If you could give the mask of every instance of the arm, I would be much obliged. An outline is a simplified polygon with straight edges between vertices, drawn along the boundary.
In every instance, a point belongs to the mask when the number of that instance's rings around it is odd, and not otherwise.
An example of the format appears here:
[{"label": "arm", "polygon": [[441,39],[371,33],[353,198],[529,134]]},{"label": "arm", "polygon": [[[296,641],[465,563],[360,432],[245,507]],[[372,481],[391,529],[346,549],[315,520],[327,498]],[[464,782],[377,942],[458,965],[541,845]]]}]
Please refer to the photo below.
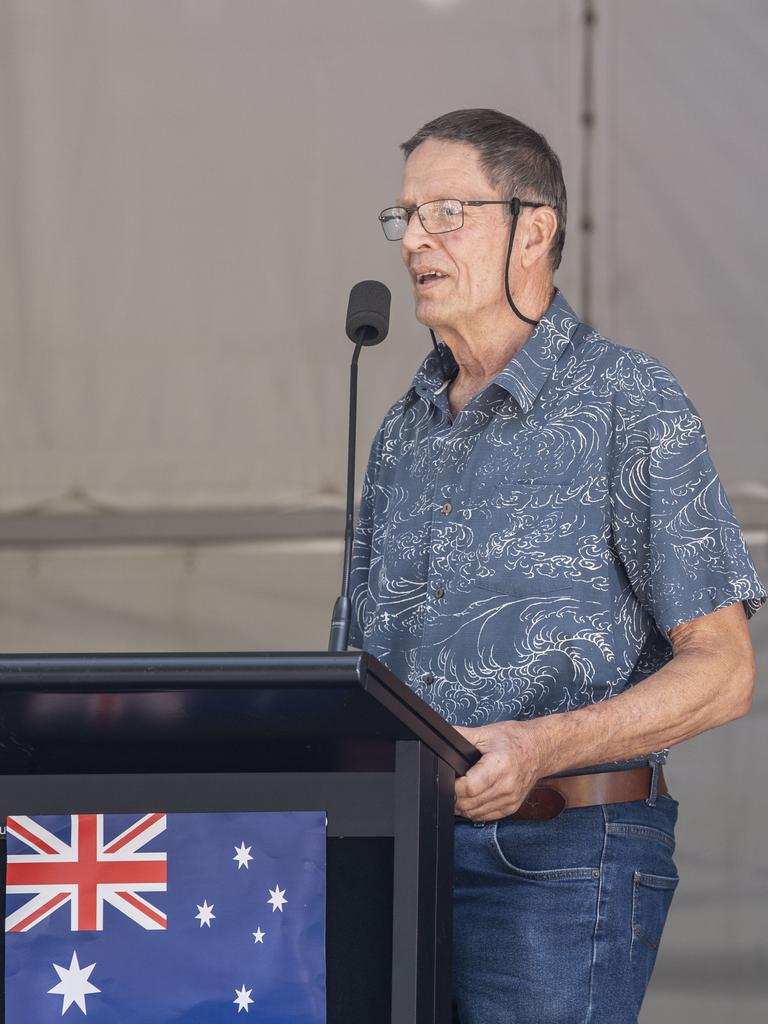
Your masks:
[{"label": "arm", "polygon": [[457,813],[488,820],[514,812],[538,778],[595,764],[644,756],[742,715],[749,709],[754,679],[754,660],[742,598],[755,610],[766,597],[710,457],[701,419],[671,373],[648,356],[636,352],[627,356],[632,370],[618,375],[638,388],[643,401],[625,402],[619,390],[611,436],[610,483],[611,541],[639,603],[671,642],[673,657],[659,671],[619,695],[581,709],[521,722],[510,722],[462,731],[484,756],[456,786]]},{"label": "arm", "polygon": [[538,779],[557,772],[639,756],[668,747],[749,712],[755,676],[754,656],[746,618],[740,601],[676,627],[669,632],[674,656],[662,669],[620,695],[579,710],[519,722],[507,721],[479,728],[456,728],[484,754],[480,760],[456,785],[456,813],[477,820],[492,820],[514,812]]}]

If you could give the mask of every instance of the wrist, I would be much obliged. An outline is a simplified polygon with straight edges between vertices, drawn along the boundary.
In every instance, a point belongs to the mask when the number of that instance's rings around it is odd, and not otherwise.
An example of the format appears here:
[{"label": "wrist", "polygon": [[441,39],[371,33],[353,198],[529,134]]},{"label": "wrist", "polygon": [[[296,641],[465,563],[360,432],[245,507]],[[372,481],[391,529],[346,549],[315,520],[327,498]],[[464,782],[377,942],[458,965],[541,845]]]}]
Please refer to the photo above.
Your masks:
[{"label": "wrist", "polygon": [[555,720],[556,714],[532,719],[527,723],[535,751],[534,755],[537,766],[539,778],[543,778],[561,770],[558,760],[558,753],[559,745],[556,738]]}]

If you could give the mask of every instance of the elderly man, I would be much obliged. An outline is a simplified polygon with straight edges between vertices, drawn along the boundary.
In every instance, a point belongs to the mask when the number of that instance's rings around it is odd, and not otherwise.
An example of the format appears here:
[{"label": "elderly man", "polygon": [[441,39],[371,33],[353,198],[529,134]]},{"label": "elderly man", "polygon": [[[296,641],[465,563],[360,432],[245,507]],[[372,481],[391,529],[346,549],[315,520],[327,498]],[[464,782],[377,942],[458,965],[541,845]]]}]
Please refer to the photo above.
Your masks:
[{"label": "elderly man", "polygon": [[374,440],[364,490],[353,562],[354,642],[377,656],[471,741],[483,755],[456,787],[454,946],[454,998],[460,1024],[624,1024],[636,1020],[678,877],[672,857],[677,804],[667,791],[661,767],[670,746],[748,712],[754,680],[754,659],[746,620],[767,598],[708,454],[701,420],[671,373],[648,354],[612,343],[580,320],[553,284],[565,237],[566,195],[559,160],[541,135],[512,118],[492,110],[461,110],[432,120],[403,145],[405,168],[399,204],[379,214],[385,236],[397,242],[412,282],[417,320],[431,330],[433,346],[404,397],[391,408]]}]

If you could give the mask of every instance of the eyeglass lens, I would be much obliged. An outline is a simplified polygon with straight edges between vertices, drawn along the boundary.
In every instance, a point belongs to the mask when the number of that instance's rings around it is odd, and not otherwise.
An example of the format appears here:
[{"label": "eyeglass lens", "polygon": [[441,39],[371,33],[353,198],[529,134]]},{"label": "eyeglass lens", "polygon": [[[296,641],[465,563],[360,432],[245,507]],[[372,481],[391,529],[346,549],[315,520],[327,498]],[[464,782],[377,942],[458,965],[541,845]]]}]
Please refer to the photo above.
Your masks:
[{"label": "eyeglass lens", "polygon": [[[463,226],[463,205],[457,200],[437,200],[420,205],[417,210],[422,225],[427,232],[435,234],[454,230]],[[401,240],[406,232],[410,212],[402,207],[392,207],[381,212],[380,218],[385,235],[389,240]]]}]

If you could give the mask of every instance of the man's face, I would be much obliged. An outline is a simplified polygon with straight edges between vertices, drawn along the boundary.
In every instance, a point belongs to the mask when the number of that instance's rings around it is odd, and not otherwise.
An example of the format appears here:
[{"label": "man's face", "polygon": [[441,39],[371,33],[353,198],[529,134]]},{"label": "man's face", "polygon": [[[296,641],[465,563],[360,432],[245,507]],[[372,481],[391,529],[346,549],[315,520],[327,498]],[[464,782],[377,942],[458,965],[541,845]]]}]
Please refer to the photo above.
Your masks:
[{"label": "man's face", "polygon": [[[401,255],[409,271],[415,300],[417,321],[434,329],[451,328],[458,331],[490,321],[498,315],[507,316],[508,310],[503,282],[504,266],[510,225],[505,206],[464,207],[464,224],[460,229],[442,234],[427,234],[416,214],[412,216],[401,244]],[[429,139],[416,148],[405,163],[400,204],[410,208],[435,199],[498,199],[502,198],[488,182],[482,170],[477,150],[471,144]],[[420,275],[436,270],[446,276],[420,280]]]}]

